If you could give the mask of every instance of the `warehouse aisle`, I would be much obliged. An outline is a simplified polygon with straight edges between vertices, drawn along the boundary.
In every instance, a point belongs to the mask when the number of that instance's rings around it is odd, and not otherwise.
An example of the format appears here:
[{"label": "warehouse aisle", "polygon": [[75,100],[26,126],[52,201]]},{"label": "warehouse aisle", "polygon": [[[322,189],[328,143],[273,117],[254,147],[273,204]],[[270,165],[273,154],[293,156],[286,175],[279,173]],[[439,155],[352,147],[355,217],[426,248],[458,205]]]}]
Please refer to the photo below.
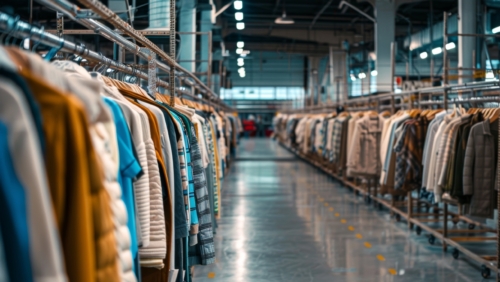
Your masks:
[{"label": "warehouse aisle", "polygon": [[408,230],[406,224],[394,222],[386,211],[377,211],[351,192],[311,166],[297,159],[290,153],[269,139],[242,140],[238,148],[238,159],[224,183],[222,194],[222,216],[219,220],[219,228],[215,237],[217,263],[211,266],[195,268],[193,281],[244,282],[278,282],[328,281],[341,282],[440,281],[452,282],[459,281],[482,281],[479,268],[461,259],[455,260],[448,254],[442,253],[440,245],[430,246],[425,236],[418,236]]}]

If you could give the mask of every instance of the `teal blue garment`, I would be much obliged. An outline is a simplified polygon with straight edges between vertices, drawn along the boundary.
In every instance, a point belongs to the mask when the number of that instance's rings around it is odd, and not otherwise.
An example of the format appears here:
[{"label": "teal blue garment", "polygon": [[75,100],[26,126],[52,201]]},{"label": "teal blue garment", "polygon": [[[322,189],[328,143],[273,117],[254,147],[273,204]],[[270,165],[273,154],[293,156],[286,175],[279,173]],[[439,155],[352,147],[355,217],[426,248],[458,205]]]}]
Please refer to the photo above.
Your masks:
[{"label": "teal blue garment", "polygon": [[6,262],[4,254],[3,239],[2,241],[1,230],[1,225],[0,228],[0,281],[10,281],[8,275],[7,271]]},{"label": "teal blue garment", "polygon": [[3,248],[6,260],[8,276],[15,279],[15,281],[25,282],[29,282],[33,281],[32,270],[30,256],[30,248],[29,233],[25,190],[18,178],[14,168],[8,142],[8,130],[5,124],[0,121],[0,205],[1,209],[0,216],[1,235],[3,242]]},{"label": "teal blue garment", "polygon": [[180,116],[173,111],[171,111],[172,116],[182,125],[183,132],[182,133],[184,137],[185,157],[187,168],[188,181],[190,210],[191,220],[190,225],[194,225],[199,223],[198,218],[196,207],[196,203],[194,191],[194,180],[191,159],[190,144],[188,136],[189,136],[185,126],[187,126],[183,121]]},{"label": "teal blue garment", "polygon": [[128,217],[127,225],[130,231],[131,239],[131,250],[134,262],[133,271],[140,282],[140,276],[138,272],[139,266],[138,246],[135,201],[133,187],[133,181],[141,174],[142,169],[135,155],[132,141],[132,137],[122,111],[118,104],[110,98],[104,97],[105,102],[113,112],[113,116],[116,129],[116,133],[118,142],[120,169],[118,176],[118,182],[122,189],[122,199],[126,206]]}]

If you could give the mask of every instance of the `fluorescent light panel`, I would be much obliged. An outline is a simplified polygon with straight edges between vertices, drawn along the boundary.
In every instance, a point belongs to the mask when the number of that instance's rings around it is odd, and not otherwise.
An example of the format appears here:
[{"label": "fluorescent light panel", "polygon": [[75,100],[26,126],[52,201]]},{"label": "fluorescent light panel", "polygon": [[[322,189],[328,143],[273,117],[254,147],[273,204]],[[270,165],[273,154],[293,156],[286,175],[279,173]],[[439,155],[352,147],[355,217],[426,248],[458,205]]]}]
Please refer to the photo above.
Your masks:
[{"label": "fluorescent light panel", "polygon": [[378,71],[376,70],[372,70],[371,72],[371,76],[377,76],[378,75]]},{"label": "fluorescent light panel", "polygon": [[245,27],[245,23],[243,22],[239,22],[236,24],[236,28],[239,30],[243,30]]},{"label": "fluorescent light panel", "polygon": [[433,49],[432,48],[432,53],[433,55],[437,55],[442,53],[442,49],[441,47],[437,47]]},{"label": "fluorescent light panel", "polygon": [[245,15],[241,12],[236,12],[235,14],[235,18],[238,22],[239,21],[243,20],[244,16]]},{"label": "fluorescent light panel", "polygon": [[241,1],[235,1],[234,4],[234,8],[237,10],[241,10],[243,7],[243,2]]},{"label": "fluorescent light panel", "polygon": [[361,80],[362,79],[366,78],[366,74],[364,73],[359,73],[358,76]]},{"label": "fluorescent light panel", "polygon": [[424,52],[420,53],[420,58],[422,59],[426,59],[428,57],[428,53],[427,52]]},{"label": "fluorescent light panel", "polygon": [[449,42],[451,43],[447,43],[445,46],[446,50],[450,50],[456,48],[456,44],[453,42]]},{"label": "fluorescent light panel", "polygon": [[492,33],[494,33],[495,34],[500,32],[500,26],[498,26],[492,29]]},{"label": "fluorescent light panel", "polygon": [[243,50],[244,49],[239,48],[237,49],[236,50],[236,54],[242,54]]},{"label": "fluorescent light panel", "polygon": [[238,41],[237,44],[238,49],[239,48],[243,48],[244,46],[244,42],[242,41]]}]

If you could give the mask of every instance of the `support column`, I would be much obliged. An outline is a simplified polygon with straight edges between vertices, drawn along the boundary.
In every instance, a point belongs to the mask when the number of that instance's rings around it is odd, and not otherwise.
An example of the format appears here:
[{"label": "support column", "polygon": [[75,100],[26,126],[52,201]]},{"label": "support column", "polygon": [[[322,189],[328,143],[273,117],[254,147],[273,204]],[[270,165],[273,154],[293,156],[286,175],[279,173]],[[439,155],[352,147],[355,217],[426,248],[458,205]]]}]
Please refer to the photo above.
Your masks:
[{"label": "support column", "polygon": [[[207,72],[207,76],[202,76],[202,81],[208,85],[212,85],[212,83],[208,83],[207,79],[209,71],[209,64],[210,54],[214,50],[209,50],[211,46],[211,42],[209,42],[209,34],[202,34],[200,39],[201,43],[200,49],[201,51],[200,57],[201,61],[200,68],[200,72]],[[201,11],[200,30],[202,32],[208,32],[212,31],[212,26],[211,17],[212,9],[211,5],[201,5],[198,7]]]},{"label": "support column", "polygon": [[180,62],[180,65],[190,72],[195,72],[196,46],[196,36],[194,33],[196,30],[196,1],[192,0],[184,0],[180,1],[181,5],[179,18],[179,32],[192,32],[192,34],[180,34],[181,43],[180,41],[180,47],[178,50]]},{"label": "support column", "polygon": [[[459,0],[458,7],[459,12],[458,19],[458,33],[463,34],[476,34],[476,0]],[[458,66],[467,69],[473,68],[473,57],[474,51],[478,53],[478,50],[474,50],[475,46],[476,38],[469,36],[458,36]],[[472,81],[472,70],[459,70],[459,83],[464,83]]]},{"label": "support column", "polygon": [[377,86],[377,92],[391,92],[392,88],[391,81],[392,81],[391,72],[391,42],[393,42],[395,37],[395,22],[396,6],[395,1],[385,0],[375,0],[375,15],[377,21],[375,25],[375,41],[376,63],[376,69],[379,74],[375,77]]}]

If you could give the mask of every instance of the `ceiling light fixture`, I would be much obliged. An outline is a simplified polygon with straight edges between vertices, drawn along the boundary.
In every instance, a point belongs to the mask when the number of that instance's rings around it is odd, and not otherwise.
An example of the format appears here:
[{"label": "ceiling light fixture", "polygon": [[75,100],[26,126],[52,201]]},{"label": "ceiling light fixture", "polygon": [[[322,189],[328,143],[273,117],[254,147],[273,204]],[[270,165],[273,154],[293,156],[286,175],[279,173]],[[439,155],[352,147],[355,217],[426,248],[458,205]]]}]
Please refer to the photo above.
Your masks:
[{"label": "ceiling light fixture", "polygon": [[359,73],[358,76],[361,80],[362,79],[366,78],[366,74],[364,73]]},{"label": "ceiling light fixture", "polygon": [[243,30],[245,27],[245,23],[243,22],[239,22],[236,24],[236,28],[239,30]]},{"label": "ceiling light fixture", "polygon": [[447,43],[445,46],[446,50],[450,50],[456,48],[456,46],[454,42],[449,42],[451,43]]},{"label": "ceiling light fixture", "polygon": [[494,33],[495,34],[500,32],[500,26],[498,26],[492,29],[492,33]]},{"label": "ceiling light fixture", "polygon": [[420,53],[420,58],[422,59],[426,59],[428,57],[428,53],[427,52],[424,52]]},{"label": "ceiling light fixture", "polygon": [[236,54],[242,54],[243,50],[244,49],[239,48],[237,49],[236,50]]},{"label": "ceiling light fixture", "polygon": [[243,7],[243,2],[241,1],[235,1],[234,4],[234,8],[237,10],[241,10]]},{"label": "ceiling light fixture", "polygon": [[238,41],[237,44],[238,49],[239,48],[243,48],[244,46],[244,42],[242,41]]},{"label": "ceiling light fixture", "polygon": [[378,71],[376,70],[372,70],[371,72],[371,76],[377,76],[378,75]]},{"label": "ceiling light fixture", "polygon": [[244,59],[243,58],[239,58],[237,59],[238,63],[243,62],[244,62]]},{"label": "ceiling light fixture", "polygon": [[441,47],[437,47],[433,49],[432,48],[432,53],[433,55],[437,55],[441,53],[442,53],[442,49]]},{"label": "ceiling light fixture", "polygon": [[244,61],[243,60],[239,61],[241,60],[238,60],[237,65],[241,67],[244,66]]},{"label": "ceiling light fixture", "polygon": [[293,19],[289,17],[287,17],[286,12],[287,11],[283,11],[283,12],[282,16],[275,19],[275,23],[278,24],[293,24],[295,23]]},{"label": "ceiling light fixture", "polygon": [[235,14],[235,18],[238,22],[239,21],[243,20],[244,16],[245,15],[241,12],[236,12]]}]

